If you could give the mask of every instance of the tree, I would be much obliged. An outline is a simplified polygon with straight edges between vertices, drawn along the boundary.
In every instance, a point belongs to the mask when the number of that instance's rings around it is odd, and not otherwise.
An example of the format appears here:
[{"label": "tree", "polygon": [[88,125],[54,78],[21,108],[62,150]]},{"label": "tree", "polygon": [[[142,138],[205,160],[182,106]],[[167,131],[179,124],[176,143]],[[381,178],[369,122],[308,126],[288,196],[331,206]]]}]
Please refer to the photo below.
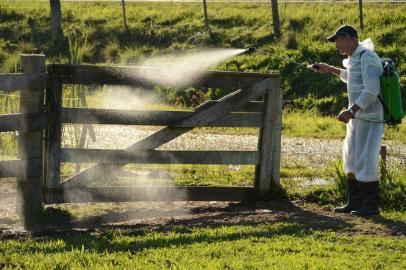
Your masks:
[{"label": "tree", "polygon": [[50,0],[51,20],[51,30],[52,40],[57,44],[64,40],[64,36],[61,25],[62,14],[61,9],[61,5],[60,0]]}]

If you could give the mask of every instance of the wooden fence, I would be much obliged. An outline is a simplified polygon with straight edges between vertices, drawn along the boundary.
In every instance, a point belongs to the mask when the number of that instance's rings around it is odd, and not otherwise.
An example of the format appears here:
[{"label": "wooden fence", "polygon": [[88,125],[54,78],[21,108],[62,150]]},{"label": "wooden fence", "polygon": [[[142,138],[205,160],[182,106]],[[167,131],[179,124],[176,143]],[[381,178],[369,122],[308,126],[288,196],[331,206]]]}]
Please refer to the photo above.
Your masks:
[{"label": "wooden fence", "polygon": [[[11,131],[19,131],[19,160],[0,161],[0,177],[17,177],[19,188],[23,195],[19,202],[21,213],[25,216],[41,211],[43,203],[81,202],[87,200],[100,201],[191,200],[249,200],[256,199],[268,194],[273,183],[279,183],[281,130],[282,93],[280,87],[280,79],[278,74],[269,74],[211,71],[189,86],[231,89],[235,91],[221,99],[204,103],[192,111],[139,111],[75,108],[63,108],[62,103],[62,90],[64,84],[102,85],[152,86],[156,84],[140,77],[141,68],[51,64],[46,67],[44,55],[21,55],[22,74],[0,74],[0,90],[5,91],[21,90],[20,113],[0,116],[0,132]],[[255,185],[251,187],[197,187],[193,186],[171,187],[104,187],[88,185],[90,182],[109,175],[115,169],[128,163],[147,164],[247,164],[256,166]],[[166,126],[157,132],[123,150],[61,148],[62,128],[63,123]],[[160,146],[186,133],[196,127],[253,127],[260,128],[257,151],[171,151],[155,150]],[[61,162],[94,163],[98,164],[61,182],[60,170]],[[74,196],[85,192],[88,196]]]}]

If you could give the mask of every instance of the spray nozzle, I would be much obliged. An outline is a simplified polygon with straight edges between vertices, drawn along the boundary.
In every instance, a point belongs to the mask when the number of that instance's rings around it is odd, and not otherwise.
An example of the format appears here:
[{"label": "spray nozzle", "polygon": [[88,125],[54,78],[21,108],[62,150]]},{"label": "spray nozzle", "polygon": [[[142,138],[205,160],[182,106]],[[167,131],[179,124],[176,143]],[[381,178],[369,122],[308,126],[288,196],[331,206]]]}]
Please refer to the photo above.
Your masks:
[{"label": "spray nozzle", "polygon": [[255,51],[257,49],[254,47],[248,47],[250,48],[246,48],[246,52],[250,53]]},{"label": "spray nozzle", "polygon": [[320,66],[316,64],[309,64],[305,66],[307,67],[307,68],[316,70],[320,69]]}]

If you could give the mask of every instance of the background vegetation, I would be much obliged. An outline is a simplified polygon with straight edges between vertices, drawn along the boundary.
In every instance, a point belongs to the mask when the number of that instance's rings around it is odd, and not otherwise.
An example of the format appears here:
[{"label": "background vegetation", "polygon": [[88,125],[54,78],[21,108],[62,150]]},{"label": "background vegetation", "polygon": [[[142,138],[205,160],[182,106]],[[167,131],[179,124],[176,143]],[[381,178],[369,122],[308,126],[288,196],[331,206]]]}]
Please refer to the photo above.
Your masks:
[{"label": "background vegetation", "polygon": [[[62,2],[63,29],[70,43],[80,47],[83,62],[92,63],[131,64],[153,55],[193,48],[220,47],[243,48],[253,46],[259,48],[255,54],[238,56],[216,68],[227,70],[266,72],[277,71],[282,74],[285,99],[291,100],[294,108],[307,109],[315,108],[323,113],[329,114],[338,113],[346,104],[345,85],[331,76],[321,75],[298,67],[292,60],[306,63],[317,62],[325,62],[340,66],[342,57],[337,53],[334,44],[326,42],[325,38],[340,25],[346,23],[358,26],[358,9],[355,3],[323,4],[283,4],[279,6],[283,37],[279,40],[275,39],[272,32],[271,6],[266,3],[209,3],[208,8],[210,24],[210,32],[204,31],[203,10],[200,3],[127,3],[128,31],[123,27],[120,3]],[[53,45],[50,35],[49,3],[37,1],[22,2],[5,0],[0,3],[0,66],[3,73],[16,70],[19,53],[42,52],[46,54],[48,61],[66,63],[70,61],[70,53],[68,49],[61,49]],[[378,55],[395,59],[402,78],[402,87],[405,101],[406,48],[402,45],[406,43],[406,6],[401,4],[375,4],[369,3],[364,6],[365,28],[361,33],[361,40],[370,36],[375,43]],[[184,93],[175,94],[166,99],[167,102],[190,106],[190,96]],[[216,93],[201,93],[204,98],[216,97]],[[190,95],[196,94],[191,90]],[[220,91],[217,95],[225,94]]]}]

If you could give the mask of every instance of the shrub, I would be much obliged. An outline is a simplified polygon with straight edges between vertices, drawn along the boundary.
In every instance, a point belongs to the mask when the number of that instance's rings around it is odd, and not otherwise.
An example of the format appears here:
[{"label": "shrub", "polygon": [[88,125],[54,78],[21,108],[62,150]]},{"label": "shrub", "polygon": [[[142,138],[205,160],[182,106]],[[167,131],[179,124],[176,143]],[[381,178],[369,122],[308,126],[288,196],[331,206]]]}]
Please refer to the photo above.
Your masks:
[{"label": "shrub", "polygon": [[119,61],[120,49],[119,44],[115,41],[110,41],[106,46],[103,51],[104,58],[105,58],[107,62],[117,63]]}]

